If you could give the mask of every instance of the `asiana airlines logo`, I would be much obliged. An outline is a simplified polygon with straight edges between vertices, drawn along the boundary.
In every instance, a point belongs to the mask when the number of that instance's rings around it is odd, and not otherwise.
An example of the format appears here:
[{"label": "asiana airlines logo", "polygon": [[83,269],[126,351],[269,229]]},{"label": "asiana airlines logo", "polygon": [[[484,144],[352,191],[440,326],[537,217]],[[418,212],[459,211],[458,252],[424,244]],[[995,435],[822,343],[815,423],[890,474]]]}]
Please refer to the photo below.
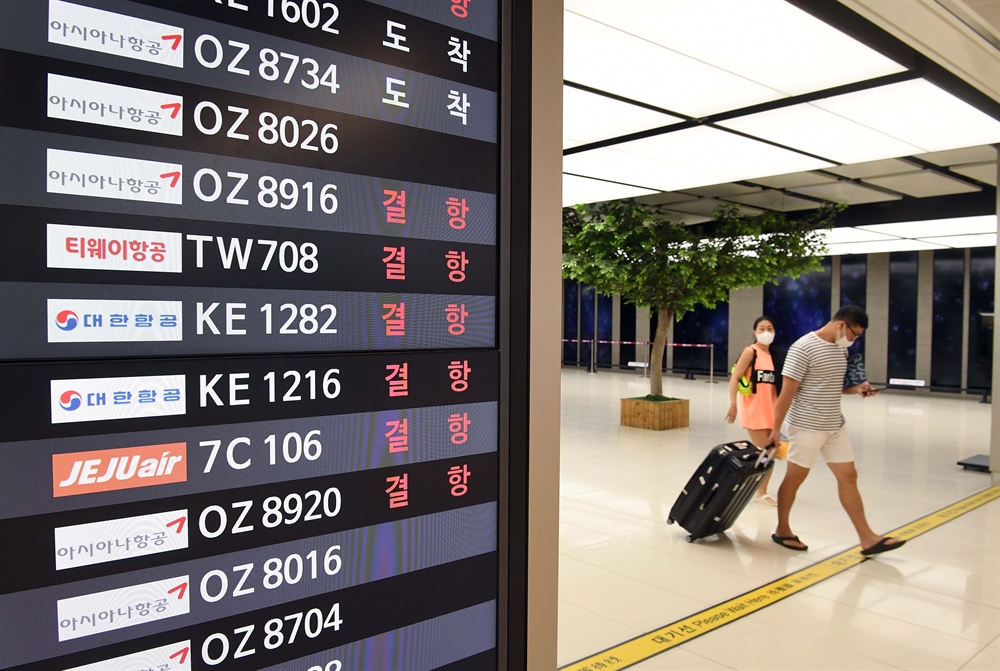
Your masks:
[{"label": "asiana airlines logo", "polygon": [[186,443],[176,443],[61,454],[53,454],[52,459],[53,497],[61,497],[160,485],[187,481],[187,462]]}]

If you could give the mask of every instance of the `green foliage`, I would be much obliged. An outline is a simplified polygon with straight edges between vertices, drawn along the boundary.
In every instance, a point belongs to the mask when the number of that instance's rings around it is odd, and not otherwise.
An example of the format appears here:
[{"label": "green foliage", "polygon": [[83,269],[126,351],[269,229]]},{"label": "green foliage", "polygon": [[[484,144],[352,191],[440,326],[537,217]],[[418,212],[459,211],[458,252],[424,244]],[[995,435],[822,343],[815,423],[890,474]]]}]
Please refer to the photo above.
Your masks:
[{"label": "green foliage", "polygon": [[604,294],[620,293],[623,299],[641,307],[650,307],[674,314],[679,318],[699,305],[714,307],[718,302],[727,300],[730,289],[759,286],[783,276],[796,277],[820,268],[819,260],[826,252],[821,231],[830,228],[835,216],[843,207],[824,207],[801,219],[791,219],[780,213],[768,211],[755,215],[741,215],[736,206],[716,210],[712,222],[694,227],[673,223],[632,200],[563,209],[563,275],[567,278],[588,283]]}]

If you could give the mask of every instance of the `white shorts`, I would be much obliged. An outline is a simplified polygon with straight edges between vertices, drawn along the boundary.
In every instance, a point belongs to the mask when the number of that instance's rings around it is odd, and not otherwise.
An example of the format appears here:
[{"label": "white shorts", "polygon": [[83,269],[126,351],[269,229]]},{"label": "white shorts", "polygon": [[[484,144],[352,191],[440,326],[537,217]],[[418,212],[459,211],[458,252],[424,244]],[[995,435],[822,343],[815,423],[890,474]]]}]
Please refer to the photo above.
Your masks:
[{"label": "white shorts", "polygon": [[799,428],[788,425],[787,434],[789,440],[788,461],[802,467],[811,469],[815,463],[817,456],[821,453],[826,463],[842,463],[854,461],[854,455],[846,425],[835,431],[818,431]]}]

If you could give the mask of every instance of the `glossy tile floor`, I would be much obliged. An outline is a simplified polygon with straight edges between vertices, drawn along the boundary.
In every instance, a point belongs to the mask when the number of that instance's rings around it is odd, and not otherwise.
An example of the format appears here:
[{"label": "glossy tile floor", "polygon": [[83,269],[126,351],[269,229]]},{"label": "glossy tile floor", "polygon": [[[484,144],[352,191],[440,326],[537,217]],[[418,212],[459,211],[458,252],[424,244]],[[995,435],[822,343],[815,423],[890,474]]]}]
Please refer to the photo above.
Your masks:
[{"label": "glossy tile floor", "polygon": [[[725,538],[688,544],[683,529],[663,523],[675,497],[712,445],[747,438],[744,431],[723,421],[728,402],[726,385],[666,378],[664,394],[691,399],[691,427],[662,433],[619,427],[619,398],[647,394],[647,383],[638,374],[564,369],[562,399],[559,665],[566,664],[730,598],[858,544],[857,538],[837,499],[835,481],[825,466],[818,464],[800,491],[792,517],[793,528],[812,549],[807,553],[788,552],[769,541],[777,515],[774,508],[752,502]],[[797,595],[632,668],[646,670],[683,669],[1000,669],[1000,501],[994,501],[910,542],[906,548],[840,574]],[[989,407],[974,401],[882,394],[872,399],[844,398],[844,407],[855,449],[862,490],[871,524],[879,532],[896,528],[990,486],[990,475],[965,471],[954,464],[960,458],[988,451]],[[771,485],[774,493],[784,469],[780,461]]]}]

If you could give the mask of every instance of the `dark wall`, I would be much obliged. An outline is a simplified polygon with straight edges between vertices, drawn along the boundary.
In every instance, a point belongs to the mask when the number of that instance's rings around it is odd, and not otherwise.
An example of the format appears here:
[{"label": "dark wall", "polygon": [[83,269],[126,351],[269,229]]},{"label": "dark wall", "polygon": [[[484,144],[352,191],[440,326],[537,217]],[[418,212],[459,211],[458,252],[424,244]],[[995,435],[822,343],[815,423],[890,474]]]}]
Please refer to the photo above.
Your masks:
[{"label": "dark wall", "polygon": [[[597,294],[597,339],[608,341],[612,340],[613,332],[613,297],[608,295]],[[603,343],[597,345],[597,363],[610,365],[612,361],[612,345],[609,343]]]},{"label": "dark wall", "polygon": [[[623,300],[620,307],[620,341],[636,341],[636,306]],[[627,368],[628,362],[637,360],[636,351],[645,352],[645,346],[627,345],[620,345],[620,355],[619,359],[621,366]]]},{"label": "dark wall", "polygon": [[[563,306],[563,339],[579,339],[578,323],[579,311],[579,283],[568,279],[564,279]],[[564,342],[562,359],[564,363],[574,363],[578,362],[579,352],[578,343]]]},{"label": "dark wall", "polygon": [[968,389],[987,390],[992,389],[992,376],[993,330],[984,326],[984,319],[980,313],[994,313],[995,255],[995,248],[975,248],[971,250],[970,271],[970,300],[968,366]]},{"label": "dark wall", "polygon": [[832,261],[827,257],[822,260],[823,269],[797,278],[782,277],[775,283],[764,284],[764,313],[772,318],[776,333],[774,344],[781,349],[786,351],[793,342],[803,335],[819,328],[830,320],[831,312],[832,286]]},{"label": "dark wall", "polygon": [[918,252],[895,252],[890,255],[887,370],[889,378],[914,379],[916,374],[916,341],[918,294]]},{"label": "dark wall", "polygon": [[[674,343],[714,344],[714,364],[715,372],[721,374],[725,372],[728,358],[729,310],[728,301],[716,305],[715,309],[699,306],[692,312],[685,314],[681,320],[674,324]],[[673,354],[673,371],[690,370],[707,373],[712,350],[704,348],[691,348],[675,347]]]},{"label": "dark wall", "polygon": [[[843,255],[841,259],[840,288],[840,306],[853,305],[866,309],[867,279],[867,255]],[[863,337],[856,340],[851,349],[851,353],[859,353],[864,356],[866,339]]]},{"label": "dark wall", "polygon": [[965,249],[948,249],[934,251],[933,269],[932,347],[931,352],[931,387],[937,390],[958,392],[961,388],[963,316],[965,262]]},{"label": "dark wall", "polygon": [[[590,285],[581,282],[580,297],[580,339],[585,340],[592,340],[595,336],[595,289]],[[591,350],[593,345],[589,342],[582,342],[580,345],[580,362],[585,365],[589,365],[592,354]]]}]

